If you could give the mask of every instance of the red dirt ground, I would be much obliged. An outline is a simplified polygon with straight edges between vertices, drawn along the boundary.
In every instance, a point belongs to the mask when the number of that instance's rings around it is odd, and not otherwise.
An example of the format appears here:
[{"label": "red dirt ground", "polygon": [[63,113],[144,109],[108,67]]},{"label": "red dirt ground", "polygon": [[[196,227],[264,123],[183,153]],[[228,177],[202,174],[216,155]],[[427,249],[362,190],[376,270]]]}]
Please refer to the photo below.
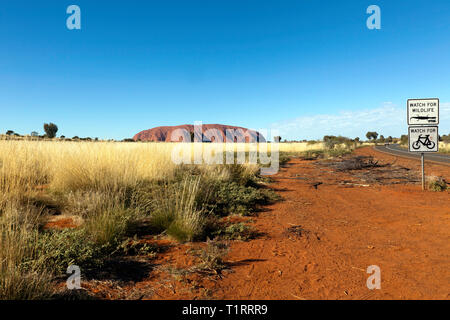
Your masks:
[{"label": "red dirt ground", "polygon": [[[185,251],[204,244],[173,245],[167,252],[159,254],[154,261],[156,267],[144,280],[118,288],[102,283],[87,282],[83,286],[107,299],[127,298],[158,299],[395,299],[450,299],[450,191],[440,192],[422,191],[419,184],[354,186],[342,185],[339,181],[351,179],[347,173],[337,172],[331,168],[316,166],[313,161],[293,160],[274,177],[273,187],[285,200],[269,206],[256,217],[251,218],[251,225],[265,235],[254,240],[245,242],[233,241],[226,261],[230,263],[233,271],[218,277],[208,277],[196,274],[180,275],[164,269],[169,265],[181,268],[188,268],[195,264],[195,259]],[[420,162],[379,153],[370,148],[356,150],[357,155],[372,155],[382,163],[392,162],[419,171]],[[369,290],[365,284],[369,275],[365,271],[371,264],[381,267],[381,290]],[[427,164],[426,173],[441,176],[450,181],[450,166]],[[299,225],[305,232],[300,238],[288,233],[287,229]],[[316,190],[306,179],[323,182]]]}]

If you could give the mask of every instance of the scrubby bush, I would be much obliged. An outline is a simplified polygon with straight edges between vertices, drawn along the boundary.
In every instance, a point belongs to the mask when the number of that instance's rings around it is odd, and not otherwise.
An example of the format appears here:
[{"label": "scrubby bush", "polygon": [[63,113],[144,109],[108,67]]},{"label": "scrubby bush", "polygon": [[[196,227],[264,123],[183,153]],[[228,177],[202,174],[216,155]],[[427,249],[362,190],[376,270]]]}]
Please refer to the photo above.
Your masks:
[{"label": "scrubby bush", "polygon": [[64,274],[70,265],[76,265],[83,269],[88,269],[101,266],[105,257],[102,246],[98,245],[92,240],[84,229],[69,229],[65,230],[51,230],[43,232],[38,239],[37,244],[38,250],[45,259],[45,264],[58,275]]},{"label": "scrubby bush", "polygon": [[376,132],[370,132],[370,131],[366,133],[366,137],[369,141],[371,140],[375,142],[378,137],[378,133]]},{"label": "scrubby bush", "polygon": [[227,243],[211,240],[208,239],[206,248],[199,251],[194,251],[193,254],[200,258],[201,263],[194,268],[195,270],[203,273],[216,274],[220,274],[222,270],[226,269],[227,267],[224,260],[229,251],[229,246]]},{"label": "scrubby bush", "polygon": [[350,139],[346,137],[338,136],[324,136],[323,140],[325,145],[326,150],[329,151],[339,148],[343,145],[349,150],[351,150],[355,145],[355,140]]},{"label": "scrubby bush", "polygon": [[238,240],[245,241],[256,238],[259,234],[249,226],[242,222],[240,223],[236,223],[228,225],[218,229],[212,233],[213,236],[221,240]]},{"label": "scrubby bush", "polygon": [[235,182],[230,183],[222,183],[218,185],[217,190],[213,196],[213,201],[211,201],[211,205],[216,213],[222,215],[234,214],[247,215],[253,214],[259,205],[263,205],[279,199],[279,197],[272,191],[267,189],[263,189],[242,185]]},{"label": "scrubby bush", "polygon": [[54,123],[48,123],[50,124],[45,123],[44,126],[44,130],[48,138],[52,138],[56,137],[56,134],[58,130],[57,124],[56,126]]},{"label": "scrubby bush", "polygon": [[439,192],[445,191],[449,189],[449,187],[445,180],[441,178],[433,178],[428,182],[428,186],[429,190]]}]

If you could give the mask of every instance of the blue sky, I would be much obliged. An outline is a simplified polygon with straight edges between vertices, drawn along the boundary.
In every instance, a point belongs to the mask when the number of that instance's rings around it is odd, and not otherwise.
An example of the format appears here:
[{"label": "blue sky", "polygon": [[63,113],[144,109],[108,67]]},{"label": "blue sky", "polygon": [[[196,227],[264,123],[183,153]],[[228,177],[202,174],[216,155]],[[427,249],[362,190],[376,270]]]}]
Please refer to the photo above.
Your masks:
[{"label": "blue sky", "polygon": [[[441,117],[440,133],[450,133],[450,4],[449,0],[330,1],[317,0],[275,1],[254,0],[165,1],[83,1],[39,1],[5,0],[0,3],[0,133],[10,129],[23,134],[33,131],[43,132],[43,122],[54,122],[60,127],[59,134],[121,139],[155,126],[193,123],[197,121],[235,125],[256,129],[265,128],[278,129],[283,137],[290,139],[319,138],[326,134],[338,134],[363,137],[366,131],[378,130],[381,134],[397,136],[406,132],[406,99],[411,98],[440,97]],[[66,7],[76,3],[81,9],[82,30],[66,29]],[[381,8],[381,30],[368,30],[366,8],[373,3]]]}]

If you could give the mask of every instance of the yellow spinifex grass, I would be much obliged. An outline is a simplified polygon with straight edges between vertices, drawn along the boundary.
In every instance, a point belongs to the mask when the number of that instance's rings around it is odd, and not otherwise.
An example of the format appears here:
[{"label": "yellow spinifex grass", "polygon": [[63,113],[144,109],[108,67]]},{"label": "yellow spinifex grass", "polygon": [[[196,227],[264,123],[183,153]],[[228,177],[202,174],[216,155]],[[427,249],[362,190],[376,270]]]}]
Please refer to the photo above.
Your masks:
[{"label": "yellow spinifex grass", "polygon": [[41,141],[37,142],[17,141],[0,141],[0,189],[4,192],[24,191],[37,186],[48,184],[56,190],[98,189],[113,189],[119,186],[133,185],[138,179],[157,179],[172,174],[174,167],[170,157],[172,146],[168,144],[103,143],[75,142],[63,142]]},{"label": "yellow spinifex grass", "polygon": [[[176,165],[172,160],[172,151],[174,147],[183,150],[193,158],[196,153],[203,164],[203,156],[230,151],[249,151],[262,150],[272,152],[272,144],[253,144],[237,143],[233,144],[193,143],[146,143],[90,142],[40,141],[26,141],[0,140],[0,190],[4,193],[20,193],[42,185],[50,185],[50,188],[61,191],[86,189],[93,190],[111,190],[125,186],[132,186],[139,180],[165,179],[173,174]],[[301,143],[283,143],[278,145],[279,152],[299,152],[322,149],[322,143],[313,144]]]}]

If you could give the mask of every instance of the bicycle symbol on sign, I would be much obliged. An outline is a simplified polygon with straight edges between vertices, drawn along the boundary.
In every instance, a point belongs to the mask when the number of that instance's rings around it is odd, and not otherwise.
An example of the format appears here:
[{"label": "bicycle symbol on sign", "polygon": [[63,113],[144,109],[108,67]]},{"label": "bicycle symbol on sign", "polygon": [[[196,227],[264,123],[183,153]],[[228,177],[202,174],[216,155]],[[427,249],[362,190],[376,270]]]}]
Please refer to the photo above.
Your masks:
[{"label": "bicycle symbol on sign", "polygon": [[436,145],[435,142],[431,141],[429,137],[431,136],[429,135],[419,135],[418,140],[416,141],[412,144],[412,148],[416,150],[420,149],[421,144],[422,145],[426,147],[430,150],[434,149],[435,145]]}]

